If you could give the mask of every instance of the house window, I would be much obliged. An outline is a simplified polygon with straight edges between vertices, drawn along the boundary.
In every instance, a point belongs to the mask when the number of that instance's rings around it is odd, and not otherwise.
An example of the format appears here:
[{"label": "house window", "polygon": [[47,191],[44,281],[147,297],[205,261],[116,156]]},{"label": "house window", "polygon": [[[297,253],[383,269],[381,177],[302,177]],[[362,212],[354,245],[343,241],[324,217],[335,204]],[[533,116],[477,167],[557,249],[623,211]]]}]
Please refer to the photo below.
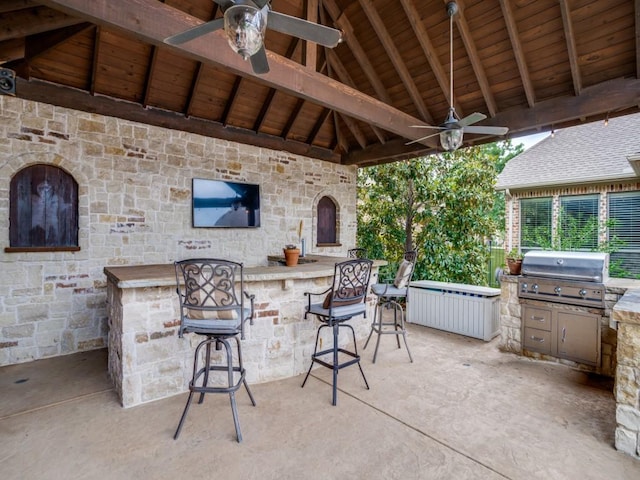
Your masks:
[{"label": "house window", "polygon": [[598,245],[599,219],[598,214],[599,195],[580,195],[578,196],[564,196],[560,198],[560,211],[558,237],[557,245],[560,250],[581,250],[592,251],[596,249]]},{"label": "house window", "polygon": [[320,199],[317,206],[317,245],[328,244],[333,245],[337,244],[337,209],[336,205],[331,198],[325,196]]},{"label": "house window", "polygon": [[[640,275],[640,192],[610,193],[608,197],[608,216],[612,224],[609,228],[609,241],[615,245],[618,239],[622,244],[618,250],[610,255],[611,275],[616,276]],[[618,267],[624,271],[618,272],[614,271]]]},{"label": "house window", "polygon": [[10,183],[10,247],[4,251],[62,251],[66,250],[71,251],[79,250],[78,243],[78,186],[73,177],[58,167],[42,164],[37,164],[25,168],[16,173]]},{"label": "house window", "polygon": [[523,252],[535,249],[547,248],[551,245],[552,231],[552,197],[545,197],[543,198],[520,199],[520,245]]}]

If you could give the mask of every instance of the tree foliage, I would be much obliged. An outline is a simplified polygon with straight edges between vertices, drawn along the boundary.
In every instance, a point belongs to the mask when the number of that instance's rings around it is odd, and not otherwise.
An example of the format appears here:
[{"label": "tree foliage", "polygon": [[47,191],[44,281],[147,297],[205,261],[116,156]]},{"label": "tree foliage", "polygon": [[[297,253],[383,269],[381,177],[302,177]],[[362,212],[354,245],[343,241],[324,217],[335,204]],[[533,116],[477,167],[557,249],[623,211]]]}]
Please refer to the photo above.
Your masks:
[{"label": "tree foliage", "polygon": [[405,250],[417,248],[418,258],[414,278],[482,285],[487,281],[486,269],[488,254],[484,241],[496,232],[497,223],[492,213],[494,202],[494,186],[497,173],[496,165],[505,158],[505,148],[492,145],[485,145],[427,157],[360,169],[358,176],[358,245],[365,248],[370,258],[382,258],[390,261],[389,271],[394,272]]}]

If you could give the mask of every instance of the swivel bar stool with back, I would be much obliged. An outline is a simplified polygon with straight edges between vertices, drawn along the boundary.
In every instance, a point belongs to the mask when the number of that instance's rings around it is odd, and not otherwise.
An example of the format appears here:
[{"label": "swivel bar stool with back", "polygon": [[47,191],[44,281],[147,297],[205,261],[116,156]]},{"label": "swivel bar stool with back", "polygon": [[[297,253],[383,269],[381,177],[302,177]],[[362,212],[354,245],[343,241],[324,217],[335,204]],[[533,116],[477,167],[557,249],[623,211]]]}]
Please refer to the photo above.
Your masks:
[{"label": "swivel bar stool with back", "polygon": [[[371,330],[363,348],[366,348],[374,332],[378,335],[373,357],[373,362],[375,364],[381,336],[387,334],[396,336],[398,348],[401,348],[399,335],[402,335],[411,363],[413,359],[407,343],[405,321],[405,311],[401,303],[408,301],[408,289],[413,273],[417,257],[417,250],[406,251],[393,282],[373,284],[371,288],[373,294],[377,297],[374,319],[371,325]],[[392,320],[383,320],[383,309],[392,311]]]},{"label": "swivel bar stool with back", "polygon": [[[337,380],[339,370],[348,366],[357,364],[364,380],[367,390],[369,386],[361,366],[353,327],[346,322],[355,316],[362,315],[366,316],[366,301],[373,261],[365,259],[355,259],[336,263],[332,286],[323,292],[319,293],[305,292],[308,302],[305,312],[305,319],[310,315],[315,315],[322,324],[318,328],[311,364],[302,384],[304,387],[314,364],[317,363],[333,371],[332,387],[333,391],[332,404],[337,405]],[[353,351],[339,347],[339,332],[341,328],[348,328],[351,332],[353,340]],[[325,328],[332,328],[333,344],[328,348],[318,352],[318,342],[321,332]],[[312,300],[313,296],[321,300],[317,304]]]},{"label": "swivel bar stool with back", "polygon": [[[242,442],[242,438],[238,416],[235,393],[243,384],[254,407],[256,404],[245,378],[246,373],[243,365],[240,339],[244,339],[246,321],[253,322],[254,310],[254,296],[247,294],[244,290],[243,273],[243,264],[231,261],[205,258],[207,259],[191,259],[175,262],[177,290],[180,301],[180,320],[179,337],[186,333],[193,333],[206,337],[196,347],[194,356],[193,373],[189,386],[189,396],[174,437],[178,438],[190,407],[194,393],[200,393],[198,404],[202,403],[206,393],[229,393],[234,424],[238,442]],[[236,342],[237,366],[233,360],[234,352],[230,340]],[[221,378],[210,378],[210,372],[225,373]],[[212,358],[212,346],[221,353]],[[249,304],[245,305],[245,298]]]}]

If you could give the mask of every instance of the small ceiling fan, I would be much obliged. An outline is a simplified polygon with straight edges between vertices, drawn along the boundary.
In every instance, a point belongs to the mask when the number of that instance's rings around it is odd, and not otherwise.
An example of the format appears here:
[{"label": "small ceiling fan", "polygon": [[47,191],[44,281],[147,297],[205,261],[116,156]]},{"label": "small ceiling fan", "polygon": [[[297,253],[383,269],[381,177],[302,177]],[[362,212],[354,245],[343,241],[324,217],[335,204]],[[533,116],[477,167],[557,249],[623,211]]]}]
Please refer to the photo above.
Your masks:
[{"label": "small ceiling fan", "polygon": [[445,121],[440,126],[422,125],[414,125],[415,128],[435,129],[440,131],[409,142],[405,145],[422,142],[424,140],[439,135],[441,144],[443,149],[449,151],[454,151],[462,145],[464,132],[475,134],[500,135],[505,135],[508,131],[508,127],[482,126],[470,126],[487,118],[483,113],[473,113],[460,120],[456,113],[453,103],[454,94],[453,89],[453,17],[458,11],[458,5],[454,2],[447,3],[447,11],[450,21],[450,103],[449,112]]},{"label": "small ceiling fan", "polygon": [[340,31],[329,27],[273,11],[270,5],[270,0],[212,0],[222,8],[223,17],[207,22],[185,31],[166,38],[164,42],[171,45],[178,45],[223,28],[231,48],[246,60],[250,60],[254,73],[261,74],[269,72],[269,68],[264,45],[264,35],[267,28],[287,34],[328,47],[334,47],[340,42],[342,35]]}]

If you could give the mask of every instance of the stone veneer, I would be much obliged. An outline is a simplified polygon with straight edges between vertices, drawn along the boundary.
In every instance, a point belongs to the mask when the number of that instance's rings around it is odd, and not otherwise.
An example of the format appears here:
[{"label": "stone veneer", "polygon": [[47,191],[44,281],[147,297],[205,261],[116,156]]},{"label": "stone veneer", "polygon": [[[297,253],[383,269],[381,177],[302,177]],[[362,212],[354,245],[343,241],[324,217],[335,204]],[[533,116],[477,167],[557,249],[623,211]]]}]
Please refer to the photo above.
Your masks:
[{"label": "stone veneer", "polygon": [[505,275],[501,277],[501,310],[500,314],[501,332],[499,347],[502,350],[539,359],[559,362],[578,369],[615,377],[616,419],[615,445],[617,449],[640,459],[640,285],[635,280],[615,279],[606,285],[605,310],[601,323],[601,366],[595,367],[524,350],[522,346],[521,308],[517,289],[518,285],[516,276]]},{"label": "stone veneer", "polygon": [[613,319],[618,322],[618,332],[617,369],[615,386],[616,410],[616,420],[615,445],[618,450],[640,458],[640,289],[627,291],[613,310]]},{"label": "stone veneer", "polygon": [[[280,255],[283,244],[297,242],[296,230],[302,219],[309,253],[336,255],[355,245],[356,219],[356,167],[338,165],[292,154],[255,147],[5,96],[0,96],[0,236],[4,247],[9,247],[9,200],[10,180],[21,168],[38,163],[56,165],[71,174],[79,185],[79,242],[81,249],[77,252],[0,253],[0,366],[105,347],[107,343],[107,318],[105,266],[163,263],[194,256],[216,256],[244,262],[246,266],[267,265],[267,255]],[[191,227],[191,182],[193,177],[231,180],[261,184],[261,229],[195,229]],[[315,208],[321,196],[329,196],[337,203],[339,245],[323,248],[315,247]]]}]

